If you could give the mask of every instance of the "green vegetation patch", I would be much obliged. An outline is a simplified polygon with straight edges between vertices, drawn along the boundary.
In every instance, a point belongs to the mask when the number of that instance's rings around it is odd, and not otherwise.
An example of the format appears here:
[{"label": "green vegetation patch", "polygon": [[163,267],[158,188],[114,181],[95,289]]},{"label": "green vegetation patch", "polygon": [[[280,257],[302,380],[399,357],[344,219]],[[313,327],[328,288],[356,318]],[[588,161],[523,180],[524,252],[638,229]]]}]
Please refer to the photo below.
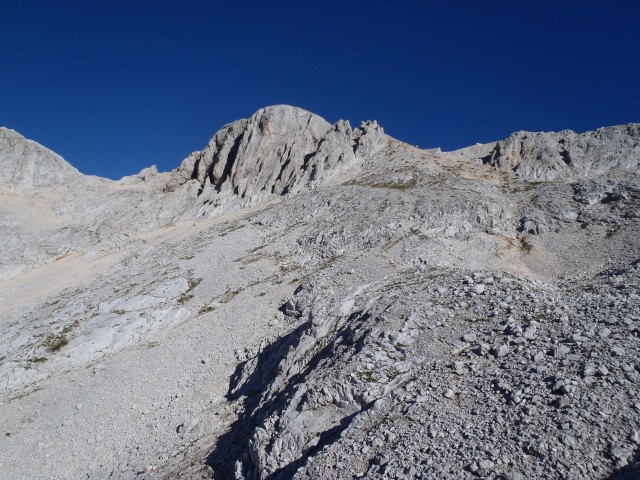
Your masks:
[{"label": "green vegetation patch", "polygon": [[48,359],[45,357],[37,357],[29,359],[28,358],[28,362],[33,363],[42,363],[47,361]]},{"label": "green vegetation patch", "polygon": [[216,310],[216,308],[212,306],[208,305],[200,308],[200,309],[198,312],[199,315],[204,314],[212,312]]},{"label": "green vegetation patch", "polygon": [[202,282],[203,278],[196,278],[198,279],[191,278],[188,282],[188,289],[182,294],[178,297],[177,302],[180,306],[184,304],[194,297],[192,291]]},{"label": "green vegetation patch", "polygon": [[520,245],[520,249],[524,252],[526,253],[530,253],[533,249],[533,245],[528,235],[524,235],[519,239]]},{"label": "green vegetation patch", "polygon": [[64,334],[59,335],[51,334],[45,340],[42,345],[50,352],[54,353],[60,350],[66,346],[69,342],[67,338]]},{"label": "green vegetation patch", "polygon": [[606,231],[605,237],[608,238],[610,238],[620,230],[621,226],[617,224],[616,224]]},{"label": "green vegetation patch", "polygon": [[219,232],[219,236],[223,237],[234,231],[238,230],[245,227],[245,225],[241,223],[237,223],[239,224],[233,224],[228,226],[224,228]]}]

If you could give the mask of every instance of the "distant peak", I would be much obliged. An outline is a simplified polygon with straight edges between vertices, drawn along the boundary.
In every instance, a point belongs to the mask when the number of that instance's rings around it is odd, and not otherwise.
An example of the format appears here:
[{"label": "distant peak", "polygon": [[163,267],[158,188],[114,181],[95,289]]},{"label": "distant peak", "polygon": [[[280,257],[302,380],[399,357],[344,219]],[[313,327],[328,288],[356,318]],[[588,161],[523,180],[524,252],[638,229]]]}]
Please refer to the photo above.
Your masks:
[{"label": "distant peak", "polygon": [[45,187],[57,185],[66,185],[83,177],[81,173],[59,155],[36,142],[28,139],[16,131],[5,127],[0,127],[0,188],[9,188],[13,189]]},{"label": "distant peak", "polygon": [[617,170],[637,172],[640,167],[640,124],[630,124],[605,127],[582,133],[577,133],[571,130],[565,130],[558,132],[533,132],[521,131],[515,132],[505,139],[496,143],[492,151],[482,161],[498,168],[510,170],[523,179],[537,181],[548,181],[560,178],[591,177],[603,174],[611,170]]},{"label": "distant peak", "polygon": [[277,105],[267,106],[260,109],[255,112],[252,116],[252,118],[256,118],[266,116],[284,116],[288,115],[299,116],[319,116],[302,108],[285,104],[279,104]]}]

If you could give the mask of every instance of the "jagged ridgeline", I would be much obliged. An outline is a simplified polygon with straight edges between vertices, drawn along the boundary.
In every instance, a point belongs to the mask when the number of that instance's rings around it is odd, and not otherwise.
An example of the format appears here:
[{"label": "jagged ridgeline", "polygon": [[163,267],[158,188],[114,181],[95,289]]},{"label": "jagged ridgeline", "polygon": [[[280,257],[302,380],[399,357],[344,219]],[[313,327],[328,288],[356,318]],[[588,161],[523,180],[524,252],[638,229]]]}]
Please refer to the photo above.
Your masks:
[{"label": "jagged ridgeline", "polygon": [[117,181],[83,175],[55,153],[7,128],[0,132],[0,478],[290,479],[348,478],[639,479],[640,406],[640,124],[608,127],[589,132],[515,133],[503,140],[450,152],[420,149],[388,136],[374,120],[354,128],[344,119],[333,124],[303,109],[281,105],[261,109],[251,117],[223,126],[202,150],[190,154],[170,173],[152,167]]},{"label": "jagged ridgeline", "polygon": [[276,106],[259,110],[250,119],[240,120],[225,126],[214,136],[204,150],[193,153],[182,162],[167,190],[171,190],[191,180],[197,181],[200,185],[199,195],[202,202],[214,202],[220,195],[232,194],[248,201],[242,204],[253,204],[267,198],[272,194],[280,195],[297,192],[304,188],[310,188],[330,182],[343,175],[358,172],[366,159],[370,159],[387,144],[387,138],[376,122],[363,122],[359,128],[353,130],[347,121],[342,120],[332,125],[320,117],[304,110],[287,106]]}]

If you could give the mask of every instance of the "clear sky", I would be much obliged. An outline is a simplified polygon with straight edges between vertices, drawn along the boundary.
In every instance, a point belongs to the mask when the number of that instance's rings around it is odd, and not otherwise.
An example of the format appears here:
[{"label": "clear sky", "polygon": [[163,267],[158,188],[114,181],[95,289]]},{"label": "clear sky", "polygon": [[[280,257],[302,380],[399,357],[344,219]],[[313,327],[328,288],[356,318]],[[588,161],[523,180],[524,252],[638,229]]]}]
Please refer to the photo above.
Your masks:
[{"label": "clear sky", "polygon": [[0,0],[0,125],[12,128],[56,151],[84,173],[119,178],[155,163],[163,171],[174,169],[188,153],[202,148],[219,127],[268,105],[284,103],[303,107],[333,122],[346,117],[354,126],[367,119],[376,119],[393,137],[424,147],[450,150],[480,142],[498,140],[517,130],[587,130],[609,125],[640,121],[640,3],[632,0],[584,1],[405,1],[351,0],[312,2],[296,1],[88,0]]}]

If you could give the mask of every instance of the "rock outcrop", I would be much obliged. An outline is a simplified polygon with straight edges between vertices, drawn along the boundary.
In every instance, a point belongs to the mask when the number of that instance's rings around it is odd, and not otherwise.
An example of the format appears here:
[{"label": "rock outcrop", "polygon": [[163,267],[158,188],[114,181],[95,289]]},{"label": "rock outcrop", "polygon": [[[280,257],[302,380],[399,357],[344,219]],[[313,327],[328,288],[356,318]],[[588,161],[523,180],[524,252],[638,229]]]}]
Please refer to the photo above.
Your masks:
[{"label": "rock outcrop", "polygon": [[[258,351],[240,354],[241,363],[231,383],[230,398],[246,396],[245,409],[234,431],[222,437],[213,456],[216,478],[224,478],[234,464],[236,478],[256,479],[371,478],[592,478],[614,466],[626,467],[639,443],[635,427],[640,419],[634,396],[616,394],[615,382],[638,385],[640,375],[631,365],[638,340],[627,332],[636,332],[639,319],[632,313],[639,308],[637,261],[618,272],[604,272],[596,278],[597,290],[581,285],[552,285],[491,271],[456,277],[451,270],[405,271],[402,275],[358,287],[352,294],[332,290],[326,285],[303,284],[282,307],[286,315],[299,320],[298,329]],[[621,302],[612,319],[606,301]]]},{"label": "rock outcrop", "polygon": [[37,143],[24,137],[15,131],[0,126],[0,188],[16,189],[21,188],[48,187],[58,185],[65,185],[78,180],[82,178],[82,174],[57,154]]},{"label": "rock outcrop", "polygon": [[367,159],[371,158],[385,145],[387,140],[381,127],[375,122],[363,122],[360,128],[353,130],[348,122],[342,120],[332,125],[320,117],[302,109],[283,105],[260,109],[249,119],[240,120],[225,126],[217,132],[204,150],[193,153],[183,161],[167,187],[169,191],[191,180],[196,180],[201,186],[200,198],[202,202],[216,201],[216,197],[234,195],[247,200],[245,204],[256,203],[272,195],[280,195],[296,192],[305,187],[311,188],[331,181],[342,173],[355,171]]},{"label": "rock outcrop", "polygon": [[497,168],[511,170],[521,179],[533,181],[547,181],[564,178],[585,177],[594,177],[612,170],[619,170],[638,173],[640,166],[640,124],[630,124],[604,128],[579,134],[570,130],[549,133],[545,132],[534,133],[521,131],[514,133],[506,139],[496,143],[491,154],[483,158],[483,161]]}]

